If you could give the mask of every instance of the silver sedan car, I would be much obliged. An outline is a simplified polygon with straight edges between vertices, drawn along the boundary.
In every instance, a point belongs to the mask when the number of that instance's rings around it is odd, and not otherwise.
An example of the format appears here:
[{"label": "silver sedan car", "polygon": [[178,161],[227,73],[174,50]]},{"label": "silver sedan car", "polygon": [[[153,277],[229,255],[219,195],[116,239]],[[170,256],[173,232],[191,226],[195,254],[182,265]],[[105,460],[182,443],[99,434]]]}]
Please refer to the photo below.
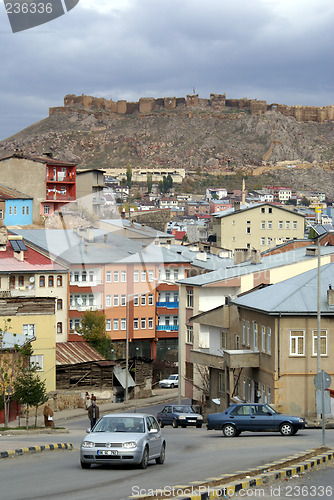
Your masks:
[{"label": "silver sedan car", "polygon": [[80,448],[80,457],[81,467],[84,469],[90,468],[91,464],[136,464],[143,469],[147,468],[148,462],[154,458],[157,464],[163,464],[165,460],[165,455],[166,443],[158,423],[154,416],[146,414],[132,413],[125,413],[121,414],[111,414],[103,416],[96,424],[90,433],[85,436]]}]

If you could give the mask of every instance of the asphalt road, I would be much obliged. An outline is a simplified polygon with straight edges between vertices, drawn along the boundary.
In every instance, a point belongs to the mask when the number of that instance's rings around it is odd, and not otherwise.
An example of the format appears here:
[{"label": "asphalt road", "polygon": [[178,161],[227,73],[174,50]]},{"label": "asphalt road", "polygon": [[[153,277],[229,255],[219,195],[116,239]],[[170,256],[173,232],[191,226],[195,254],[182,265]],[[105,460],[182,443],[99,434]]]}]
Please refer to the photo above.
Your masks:
[{"label": "asphalt road", "polygon": [[[187,429],[167,427],[163,429],[167,442],[166,463],[161,466],[152,462],[146,470],[127,467],[98,466],[87,470],[82,470],[79,463],[79,445],[85,434],[85,429],[89,424],[88,419],[81,417],[68,421],[66,425],[71,433],[57,435],[57,442],[72,442],[75,448],[73,451],[60,451],[19,457],[0,461],[1,497],[7,500],[35,500],[42,499],[83,500],[92,498],[102,500],[123,500],[134,494],[150,494],[151,490],[159,489],[170,489],[174,486],[188,484],[193,481],[202,481],[225,473],[232,473],[264,464],[303,451],[318,447],[321,443],[321,430],[307,429],[300,432],[295,436],[283,437],[277,433],[268,433],[264,434],[246,433],[237,438],[228,439],[223,437],[221,432],[192,428]],[[327,430],[326,441],[328,445],[334,448],[334,430]],[[141,410],[155,415],[162,406],[161,405]],[[281,498],[299,498],[296,496],[284,496]]]}]

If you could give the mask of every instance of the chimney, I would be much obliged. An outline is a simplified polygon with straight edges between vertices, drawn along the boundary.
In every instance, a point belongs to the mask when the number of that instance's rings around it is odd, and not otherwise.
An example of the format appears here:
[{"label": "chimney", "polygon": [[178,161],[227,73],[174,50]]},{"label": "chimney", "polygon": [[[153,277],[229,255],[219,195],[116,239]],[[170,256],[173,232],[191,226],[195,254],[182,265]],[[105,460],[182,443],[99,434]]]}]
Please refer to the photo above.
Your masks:
[{"label": "chimney", "polygon": [[333,290],[331,285],[329,285],[327,292],[327,302],[329,306],[334,306],[334,290]]},{"label": "chimney", "polygon": [[237,265],[248,260],[250,257],[250,249],[248,248],[240,248],[234,250],[234,265]]},{"label": "chimney", "polygon": [[241,205],[240,201],[235,201],[234,204],[234,211],[236,211],[240,210]]},{"label": "chimney", "polygon": [[254,249],[253,251],[252,249],[251,264],[259,264],[261,261],[261,256],[260,251]]}]

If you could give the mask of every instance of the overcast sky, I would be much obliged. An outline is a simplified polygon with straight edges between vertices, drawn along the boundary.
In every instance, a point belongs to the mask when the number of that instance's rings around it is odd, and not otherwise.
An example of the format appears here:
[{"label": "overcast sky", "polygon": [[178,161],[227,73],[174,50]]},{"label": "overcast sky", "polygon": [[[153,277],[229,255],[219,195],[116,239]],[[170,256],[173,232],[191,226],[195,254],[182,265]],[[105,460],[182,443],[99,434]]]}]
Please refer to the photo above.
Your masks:
[{"label": "overcast sky", "polygon": [[145,96],[160,97],[169,96],[184,97],[194,91],[202,98],[209,98],[210,92],[226,94],[227,98],[254,98],[272,103],[325,106],[334,103],[333,40],[334,0],[80,0],[79,4],[66,14],[44,25],[17,33],[12,33],[3,2],[0,3],[0,42],[2,47],[0,91],[0,140],[8,137],[46,117],[50,106],[62,106],[65,94],[84,94],[115,99],[137,100]]}]

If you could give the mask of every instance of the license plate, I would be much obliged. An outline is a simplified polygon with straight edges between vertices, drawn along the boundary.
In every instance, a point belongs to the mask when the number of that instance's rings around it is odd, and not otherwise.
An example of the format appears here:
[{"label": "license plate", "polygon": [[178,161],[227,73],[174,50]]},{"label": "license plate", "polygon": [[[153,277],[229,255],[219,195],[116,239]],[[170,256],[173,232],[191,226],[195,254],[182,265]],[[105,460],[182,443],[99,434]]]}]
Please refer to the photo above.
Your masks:
[{"label": "license plate", "polygon": [[196,422],[196,420],[192,419],[187,420],[192,423]]},{"label": "license plate", "polygon": [[116,455],[117,453],[117,451],[113,450],[98,450],[97,453],[97,455]]}]

